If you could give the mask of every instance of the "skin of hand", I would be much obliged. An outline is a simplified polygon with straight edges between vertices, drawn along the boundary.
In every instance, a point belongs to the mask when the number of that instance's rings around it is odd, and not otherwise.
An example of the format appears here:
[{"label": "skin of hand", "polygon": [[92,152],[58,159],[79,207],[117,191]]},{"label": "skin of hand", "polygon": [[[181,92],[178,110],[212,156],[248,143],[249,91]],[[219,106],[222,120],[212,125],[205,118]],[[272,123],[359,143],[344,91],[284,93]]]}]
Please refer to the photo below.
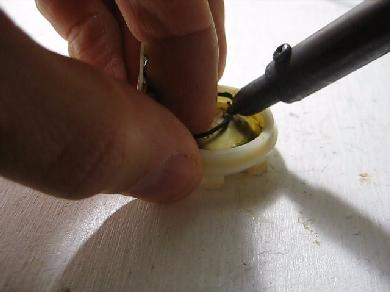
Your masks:
[{"label": "skin of hand", "polygon": [[[99,193],[123,193],[154,202],[168,202],[177,200],[191,193],[199,184],[202,175],[199,150],[191,134],[205,130],[211,121],[214,113],[217,82],[223,71],[226,53],[226,44],[223,26],[223,0],[217,0],[125,0],[110,1],[96,0],[39,0],[37,4],[38,8],[69,43],[69,52],[73,59],[50,52],[36,44],[20,30],[0,11],[0,148],[0,175],[53,195],[70,199],[80,199]],[[140,42],[144,43],[150,64],[148,68],[148,78],[159,95],[159,102],[137,91],[134,86],[138,75]]]}]

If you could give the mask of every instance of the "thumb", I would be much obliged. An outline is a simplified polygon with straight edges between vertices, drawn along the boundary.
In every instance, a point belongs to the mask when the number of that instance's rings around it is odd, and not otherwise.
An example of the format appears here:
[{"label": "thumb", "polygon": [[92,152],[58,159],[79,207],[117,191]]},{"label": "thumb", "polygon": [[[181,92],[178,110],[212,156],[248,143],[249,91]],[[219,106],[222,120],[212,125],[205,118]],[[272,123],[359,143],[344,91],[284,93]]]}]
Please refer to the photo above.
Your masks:
[{"label": "thumb", "polygon": [[100,192],[127,193],[146,200],[164,202],[178,199],[188,194],[198,185],[201,175],[199,154],[196,144],[188,131],[169,111],[151,99],[125,84],[113,80],[89,66],[67,58],[50,53],[39,47],[0,16],[0,24],[9,26],[0,37],[0,58],[2,65],[0,73],[0,173],[7,177],[51,194],[72,199],[83,198]]}]

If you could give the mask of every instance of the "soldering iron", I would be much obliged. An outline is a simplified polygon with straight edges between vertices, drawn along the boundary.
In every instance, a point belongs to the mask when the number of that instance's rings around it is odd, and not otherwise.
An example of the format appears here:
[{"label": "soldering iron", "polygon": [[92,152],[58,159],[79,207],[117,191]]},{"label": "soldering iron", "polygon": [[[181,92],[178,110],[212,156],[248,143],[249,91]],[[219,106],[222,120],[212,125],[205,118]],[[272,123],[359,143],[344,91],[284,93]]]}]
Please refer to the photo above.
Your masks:
[{"label": "soldering iron", "polygon": [[228,114],[232,116],[236,114],[245,115],[251,115],[261,111],[280,101],[290,103],[301,100],[305,97],[321,89],[384,55],[390,51],[390,0],[366,0],[292,48],[289,44],[284,44],[278,47],[274,53],[272,62],[266,67],[265,74],[242,88],[235,97],[232,104],[228,110]]}]

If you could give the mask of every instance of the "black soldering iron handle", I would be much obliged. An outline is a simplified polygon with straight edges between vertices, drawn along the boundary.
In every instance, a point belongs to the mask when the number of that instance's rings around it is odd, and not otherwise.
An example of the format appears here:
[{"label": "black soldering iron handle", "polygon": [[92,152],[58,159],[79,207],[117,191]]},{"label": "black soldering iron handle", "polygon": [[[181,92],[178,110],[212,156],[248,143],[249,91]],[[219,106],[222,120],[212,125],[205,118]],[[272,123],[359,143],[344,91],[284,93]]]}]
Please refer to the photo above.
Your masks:
[{"label": "black soldering iron handle", "polygon": [[300,100],[356,70],[361,67],[382,56],[390,51],[390,0],[367,0],[292,48],[286,44],[279,47],[274,54],[274,60],[267,66],[265,74],[241,89],[235,97],[235,101],[229,110],[229,114],[237,114],[250,115],[258,112],[280,101],[289,103]]}]

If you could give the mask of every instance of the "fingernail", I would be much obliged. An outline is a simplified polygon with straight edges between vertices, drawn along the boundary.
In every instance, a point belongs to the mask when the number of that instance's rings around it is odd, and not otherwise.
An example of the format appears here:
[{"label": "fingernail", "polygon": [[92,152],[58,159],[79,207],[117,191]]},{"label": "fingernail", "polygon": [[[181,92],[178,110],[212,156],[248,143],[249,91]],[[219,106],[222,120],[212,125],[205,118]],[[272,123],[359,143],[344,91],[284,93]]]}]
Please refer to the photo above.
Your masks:
[{"label": "fingernail", "polygon": [[164,203],[178,200],[190,194],[199,183],[200,181],[200,166],[195,160],[195,159],[183,154],[178,154],[173,156],[172,156],[162,163],[158,169],[153,170],[142,178],[131,188],[130,192],[133,196],[150,201]]}]

